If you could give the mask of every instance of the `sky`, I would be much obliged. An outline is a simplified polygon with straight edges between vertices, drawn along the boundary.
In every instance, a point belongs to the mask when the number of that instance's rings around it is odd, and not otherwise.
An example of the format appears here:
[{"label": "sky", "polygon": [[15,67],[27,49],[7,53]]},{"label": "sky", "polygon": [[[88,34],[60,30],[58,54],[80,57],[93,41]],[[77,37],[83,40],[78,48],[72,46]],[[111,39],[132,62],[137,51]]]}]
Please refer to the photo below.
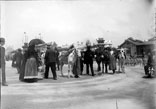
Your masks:
[{"label": "sky", "polygon": [[150,12],[152,6],[145,0],[64,0],[40,1],[34,0],[36,1],[1,1],[1,36],[6,38],[6,46],[11,46],[15,48],[21,48],[24,41],[24,32],[26,32],[26,36],[28,36],[28,41],[41,36],[39,36],[40,32],[42,39],[46,42],[51,42],[55,41],[58,45],[71,44],[80,41],[84,42],[89,39],[92,42],[96,42],[96,38],[102,37],[106,40],[111,40],[114,47],[116,47],[122,43],[127,37],[132,37],[136,39],[145,40],[152,37],[148,35],[151,28],[151,24],[153,23],[151,19],[151,10]]}]

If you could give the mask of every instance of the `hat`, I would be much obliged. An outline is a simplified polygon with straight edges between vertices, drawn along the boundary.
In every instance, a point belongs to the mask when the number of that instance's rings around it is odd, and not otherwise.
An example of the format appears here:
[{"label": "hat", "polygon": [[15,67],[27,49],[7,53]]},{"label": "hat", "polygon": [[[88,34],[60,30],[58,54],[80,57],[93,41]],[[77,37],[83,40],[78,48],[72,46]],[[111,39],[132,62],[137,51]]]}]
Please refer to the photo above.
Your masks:
[{"label": "hat", "polygon": [[5,42],[5,38],[1,37],[0,38],[0,43]]},{"label": "hat", "polygon": [[21,52],[22,51],[20,48],[17,50]]}]

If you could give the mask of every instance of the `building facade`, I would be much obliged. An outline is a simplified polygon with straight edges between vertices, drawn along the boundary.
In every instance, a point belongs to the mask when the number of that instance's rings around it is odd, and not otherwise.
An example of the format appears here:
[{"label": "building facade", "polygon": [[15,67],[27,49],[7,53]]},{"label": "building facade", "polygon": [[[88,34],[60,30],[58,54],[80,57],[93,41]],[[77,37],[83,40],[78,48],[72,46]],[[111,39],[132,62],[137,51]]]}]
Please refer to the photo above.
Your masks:
[{"label": "building facade", "polygon": [[155,49],[156,37],[154,37],[152,38],[147,41],[134,40],[133,38],[129,38],[125,40],[122,44],[117,47],[120,48],[126,48],[127,52],[126,50],[127,55],[134,57],[134,56],[141,57],[145,54],[148,54],[146,53],[150,52]]}]

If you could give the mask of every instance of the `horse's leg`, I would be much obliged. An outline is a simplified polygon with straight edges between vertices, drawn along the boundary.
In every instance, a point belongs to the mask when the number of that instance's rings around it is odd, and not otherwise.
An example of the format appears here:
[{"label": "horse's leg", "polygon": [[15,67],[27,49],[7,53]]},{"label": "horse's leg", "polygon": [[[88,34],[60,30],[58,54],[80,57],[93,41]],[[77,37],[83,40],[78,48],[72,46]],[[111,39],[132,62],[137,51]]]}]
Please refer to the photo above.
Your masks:
[{"label": "horse's leg", "polygon": [[124,59],[121,65],[122,73],[125,73],[125,70]]},{"label": "horse's leg", "polygon": [[60,64],[61,75],[64,77],[63,72],[63,63]]},{"label": "horse's leg", "polygon": [[74,65],[72,63],[71,65],[71,76],[74,77],[73,70]]},{"label": "horse's leg", "polygon": [[108,64],[109,63],[105,62],[105,73],[108,73]]},{"label": "horse's leg", "polygon": [[68,78],[70,78],[70,71],[71,67],[70,69],[70,64],[68,64]]},{"label": "horse's leg", "polygon": [[97,70],[99,73],[100,69],[100,62],[99,61],[95,61],[97,62]]},{"label": "horse's leg", "polygon": [[120,60],[118,60],[118,61],[118,71],[120,74],[121,64]]},{"label": "horse's leg", "polygon": [[104,75],[104,62],[102,60],[102,72]]},{"label": "horse's leg", "polygon": [[99,63],[99,71],[101,71],[101,60]]}]

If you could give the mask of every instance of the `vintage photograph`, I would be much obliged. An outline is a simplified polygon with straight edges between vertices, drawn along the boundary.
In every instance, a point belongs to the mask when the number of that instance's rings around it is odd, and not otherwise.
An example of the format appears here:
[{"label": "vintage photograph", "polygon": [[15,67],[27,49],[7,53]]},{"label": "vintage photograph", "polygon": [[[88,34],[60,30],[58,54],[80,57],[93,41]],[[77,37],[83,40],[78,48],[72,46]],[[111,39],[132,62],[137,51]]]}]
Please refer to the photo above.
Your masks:
[{"label": "vintage photograph", "polygon": [[0,0],[0,66],[1,90],[0,109],[156,109],[156,1],[152,0]]}]

